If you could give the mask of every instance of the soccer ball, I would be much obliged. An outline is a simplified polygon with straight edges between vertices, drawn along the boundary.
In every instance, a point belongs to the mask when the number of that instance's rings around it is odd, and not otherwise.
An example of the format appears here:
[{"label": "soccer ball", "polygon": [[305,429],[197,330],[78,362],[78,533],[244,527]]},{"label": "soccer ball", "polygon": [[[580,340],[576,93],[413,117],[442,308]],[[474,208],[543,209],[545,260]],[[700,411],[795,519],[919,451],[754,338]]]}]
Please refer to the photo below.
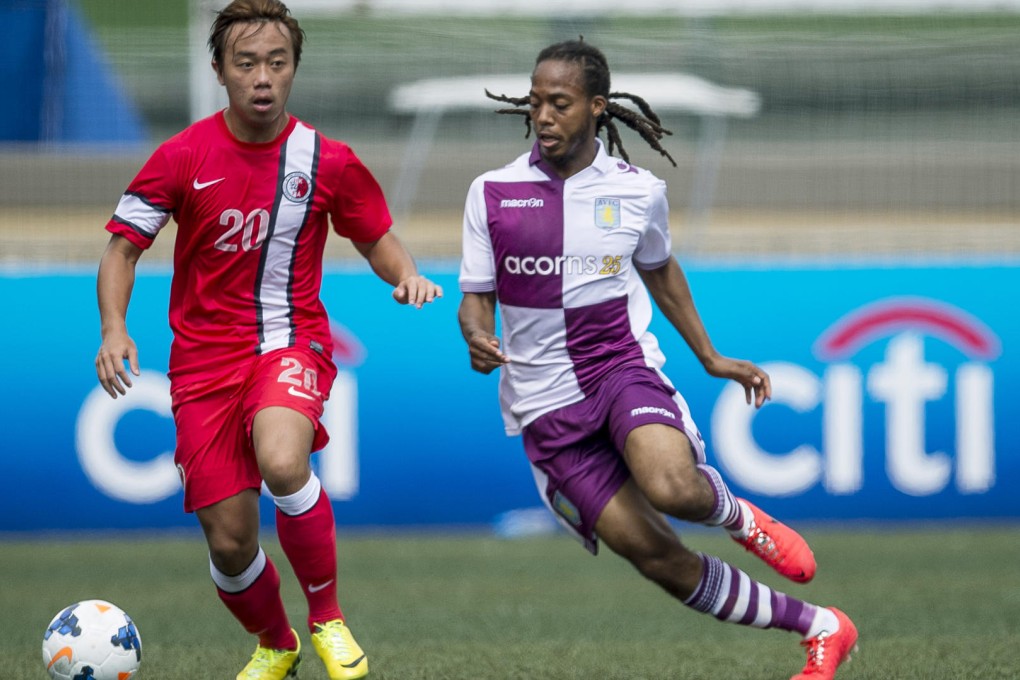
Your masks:
[{"label": "soccer ball", "polygon": [[86,600],[68,606],[55,616],[46,630],[42,645],[43,660],[50,677],[56,680],[126,680],[132,677],[138,669],[141,661],[141,640],[134,622],[123,610],[104,600]]}]

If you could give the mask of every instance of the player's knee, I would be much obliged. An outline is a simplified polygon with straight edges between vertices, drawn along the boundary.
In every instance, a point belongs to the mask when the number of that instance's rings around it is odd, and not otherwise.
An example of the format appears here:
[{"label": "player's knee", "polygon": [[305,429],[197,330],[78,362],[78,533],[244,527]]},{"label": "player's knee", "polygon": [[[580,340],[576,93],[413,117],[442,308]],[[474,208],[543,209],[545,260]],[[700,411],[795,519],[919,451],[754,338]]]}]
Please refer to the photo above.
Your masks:
[{"label": "player's knee", "polygon": [[285,456],[268,456],[259,461],[260,473],[273,496],[285,496],[294,493],[302,488],[311,474],[307,459],[297,459]]},{"label": "player's knee", "polygon": [[211,563],[222,573],[232,575],[240,573],[246,569],[258,553],[258,543],[257,536],[248,536],[241,534],[225,532],[209,538],[208,545]]},{"label": "player's knee", "polygon": [[692,474],[675,471],[665,471],[646,483],[642,489],[651,504],[658,511],[680,519],[689,519],[702,517],[711,511],[712,497],[703,492],[696,473]]}]

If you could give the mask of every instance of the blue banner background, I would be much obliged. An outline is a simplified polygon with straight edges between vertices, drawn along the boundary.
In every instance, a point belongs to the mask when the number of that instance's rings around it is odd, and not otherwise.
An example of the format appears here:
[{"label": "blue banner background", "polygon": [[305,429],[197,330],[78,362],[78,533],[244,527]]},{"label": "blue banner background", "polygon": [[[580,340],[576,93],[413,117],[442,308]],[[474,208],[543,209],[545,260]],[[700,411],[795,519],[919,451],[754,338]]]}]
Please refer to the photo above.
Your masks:
[{"label": "blue banner background", "polygon": [[[1001,299],[1010,291],[1020,290],[1020,265],[1004,264],[981,266],[967,263],[926,266],[865,266],[838,268],[798,264],[751,266],[686,265],[700,313],[719,351],[765,364],[792,365],[821,378],[832,362],[815,354],[815,344],[841,317],[876,302],[903,296],[936,302],[974,317],[1000,342],[1001,350],[993,358],[971,358],[951,341],[905,323],[875,337],[840,362],[859,368],[864,379],[884,359],[892,337],[908,331],[923,340],[924,361],[946,370],[948,381],[944,396],[924,403],[924,449],[955,457],[954,371],[965,362],[987,365],[993,377],[995,477],[987,491],[964,494],[951,479],[941,490],[923,495],[905,494],[891,483],[887,466],[886,405],[872,398],[865,384],[860,418],[864,456],[859,491],[833,495],[820,482],[792,495],[775,497],[734,484],[734,489],[784,518],[805,520],[983,518],[1020,518],[1020,500],[1010,491],[1020,483],[1020,407],[1007,391],[1020,380],[1017,350],[1020,320]],[[324,279],[323,298],[332,315],[367,348],[363,364],[352,368],[358,391],[358,488],[353,498],[334,501],[340,526],[446,526],[486,524],[507,510],[538,505],[538,498],[518,439],[504,437],[496,399],[496,377],[471,373],[456,321],[459,296],[452,264],[424,268],[446,288],[446,298],[422,311],[399,306],[390,300],[388,287],[362,268],[329,271]],[[115,500],[96,489],[82,469],[76,452],[75,425],[82,405],[97,386],[93,363],[100,339],[93,270],[76,273],[8,273],[0,276],[0,292],[9,309],[6,332],[0,335],[0,367],[9,382],[0,397],[0,457],[9,482],[0,502],[0,531],[168,527],[193,527],[195,520],[182,512],[179,491],[158,502],[139,504]],[[142,369],[158,374],[166,371],[170,337],[166,321],[170,273],[142,269],[136,282],[128,325],[139,347]],[[663,318],[652,325],[668,357],[666,371],[687,399],[714,461],[716,433],[711,426],[725,383],[707,376]],[[798,411],[777,398],[752,420],[751,433],[759,448],[778,458],[801,444],[823,449],[822,407]],[[142,464],[173,448],[173,421],[146,410],[124,414],[115,431],[116,446],[125,458]]]},{"label": "blue banner background", "polygon": [[126,91],[75,3],[62,0],[10,0],[0,3],[0,44],[4,44],[6,57],[0,65],[0,78],[8,84],[4,107],[0,112],[0,140],[96,144],[102,143],[107,151],[110,143],[129,145],[146,143],[146,126],[134,102]]}]

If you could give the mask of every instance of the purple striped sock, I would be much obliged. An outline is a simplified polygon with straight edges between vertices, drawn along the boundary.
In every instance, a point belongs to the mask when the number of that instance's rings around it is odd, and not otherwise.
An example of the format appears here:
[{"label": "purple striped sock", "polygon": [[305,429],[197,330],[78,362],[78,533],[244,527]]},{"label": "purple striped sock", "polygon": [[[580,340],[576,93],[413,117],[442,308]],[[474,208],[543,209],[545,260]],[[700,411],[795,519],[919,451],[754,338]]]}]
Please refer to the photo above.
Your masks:
[{"label": "purple striped sock", "polygon": [[712,489],[715,499],[712,510],[708,516],[698,522],[710,526],[722,526],[729,530],[739,529],[743,524],[743,509],[731,492],[718,471],[712,466],[705,464],[697,464],[698,471],[705,477]]},{"label": "purple striped sock", "polygon": [[695,591],[684,603],[699,612],[711,614],[719,620],[760,628],[775,628],[807,634],[817,610],[816,606],[792,597],[753,580],[745,573],[713,556],[701,554],[704,570],[702,579]]}]

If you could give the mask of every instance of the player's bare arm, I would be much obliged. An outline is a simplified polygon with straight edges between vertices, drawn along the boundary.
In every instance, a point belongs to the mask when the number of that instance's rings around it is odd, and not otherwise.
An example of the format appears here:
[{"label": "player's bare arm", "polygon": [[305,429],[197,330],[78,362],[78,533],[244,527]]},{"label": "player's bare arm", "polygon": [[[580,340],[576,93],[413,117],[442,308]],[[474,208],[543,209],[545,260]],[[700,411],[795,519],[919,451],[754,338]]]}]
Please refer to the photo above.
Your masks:
[{"label": "player's bare arm", "polygon": [[463,336],[468,345],[472,370],[487,374],[511,361],[500,349],[500,340],[495,334],[495,310],[496,300],[495,293],[464,293],[458,314],[458,318]]},{"label": "player's bare arm", "polygon": [[[129,374],[140,375],[136,344],[129,336],[126,325],[126,316],[135,278],[136,264],[143,250],[121,236],[112,235],[100,263],[97,279],[97,295],[101,320],[102,341],[95,361],[97,376],[103,388],[113,398],[125,393],[132,384]],[[125,359],[130,369],[130,374],[125,368]]]},{"label": "player's bare arm", "polygon": [[367,243],[354,242],[354,246],[369,263],[373,270],[381,279],[394,286],[393,297],[398,303],[412,305],[420,309],[424,304],[432,302],[443,295],[442,287],[418,273],[414,260],[397,237],[391,230],[376,241]]},{"label": "player's bare arm", "polygon": [[658,269],[645,270],[638,268],[638,272],[658,307],[680,334],[710,375],[734,380],[743,386],[747,403],[759,408],[771,397],[771,384],[768,374],[750,361],[734,359],[721,355],[713,346],[695,306],[685,274],[679,264],[673,257],[666,264]]}]

